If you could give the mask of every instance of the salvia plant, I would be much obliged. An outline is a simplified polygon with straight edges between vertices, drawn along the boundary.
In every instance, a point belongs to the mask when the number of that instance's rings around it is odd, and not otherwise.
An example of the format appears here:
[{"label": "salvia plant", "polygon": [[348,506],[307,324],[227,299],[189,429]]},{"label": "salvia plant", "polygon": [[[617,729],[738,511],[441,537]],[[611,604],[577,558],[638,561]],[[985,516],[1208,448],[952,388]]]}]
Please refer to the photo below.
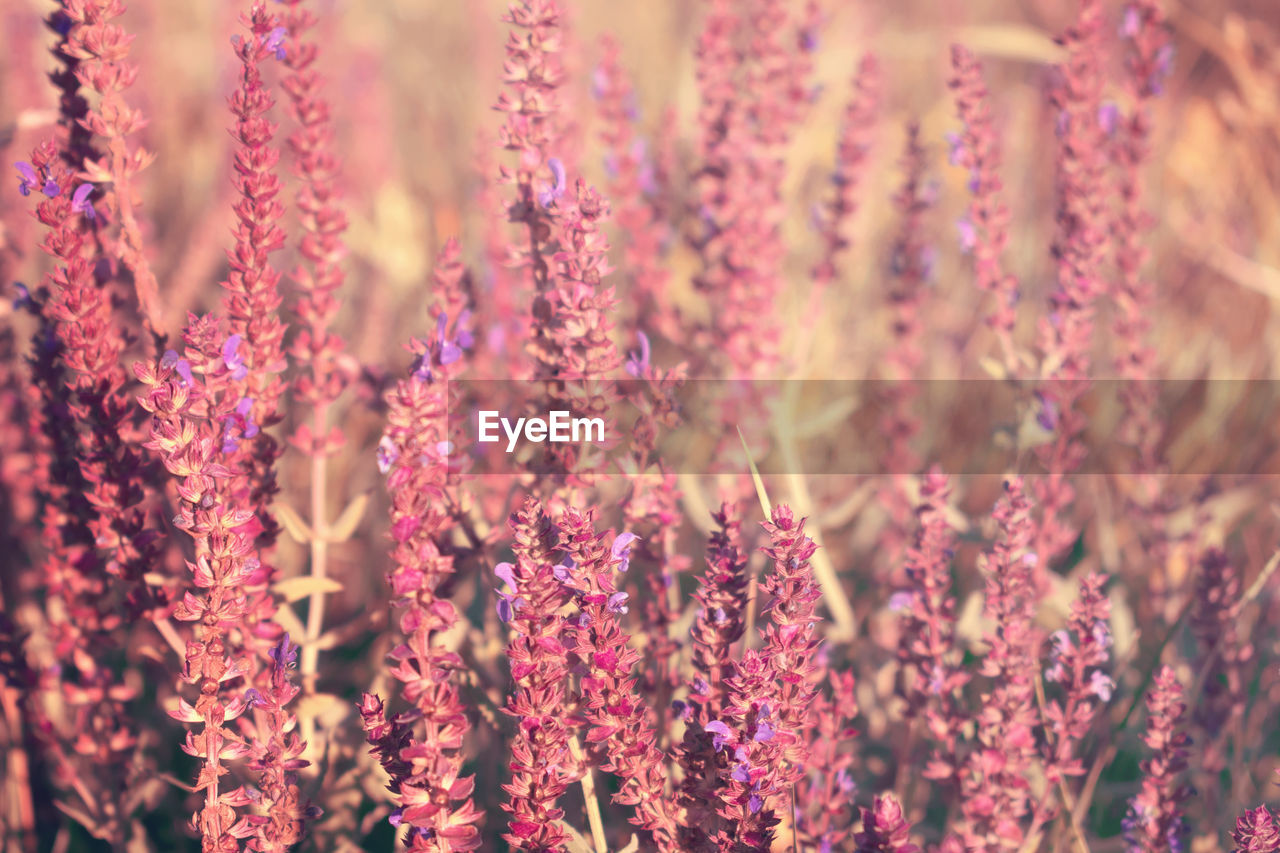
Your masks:
[{"label": "salvia plant", "polygon": [[0,853],[324,850],[732,853],[1280,853],[1278,604],[1280,524],[1275,403],[1280,22],[1267,2],[1136,0],[844,3],[821,0],[711,0],[623,5],[579,0],[351,5],[292,0],[181,4],[116,0],[0,0],[0,147],[8,158],[0,227]]}]

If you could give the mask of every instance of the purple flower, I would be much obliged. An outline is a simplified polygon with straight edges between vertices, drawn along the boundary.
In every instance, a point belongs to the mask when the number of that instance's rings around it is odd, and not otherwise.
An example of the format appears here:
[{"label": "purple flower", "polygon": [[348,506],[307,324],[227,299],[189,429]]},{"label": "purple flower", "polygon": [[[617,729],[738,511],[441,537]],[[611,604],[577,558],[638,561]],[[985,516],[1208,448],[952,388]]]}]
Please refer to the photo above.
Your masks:
[{"label": "purple flower", "polygon": [[282,61],[286,58],[286,51],[284,45],[284,41],[287,35],[287,29],[284,27],[276,27],[262,37],[262,44],[267,49],[273,51],[276,59]]},{"label": "purple flower", "polygon": [[[437,336],[440,349],[439,361],[442,366],[454,363],[462,357],[463,351],[459,341],[452,341],[447,338],[447,330],[449,319],[447,314],[442,311],[437,320]],[[469,313],[464,311],[459,320],[459,325],[463,321],[463,317]]]},{"label": "purple flower", "polygon": [[619,562],[618,571],[625,572],[629,569],[630,547],[639,538],[635,533],[625,532],[618,535],[613,542],[610,550],[612,559]]},{"label": "purple flower", "polygon": [[260,692],[255,688],[250,687],[243,695],[243,699],[248,707],[260,707],[266,704],[266,701]]},{"label": "purple flower", "polygon": [[35,300],[33,298],[30,291],[25,285],[20,282],[14,282],[14,287],[18,294],[15,298],[12,303],[14,310],[32,310],[36,308]]},{"label": "purple flower", "polygon": [[895,592],[890,598],[888,604],[889,612],[900,613],[909,611],[913,606],[915,599],[915,594],[911,591],[903,591]]},{"label": "purple flower", "polygon": [[553,567],[553,574],[555,578],[563,584],[568,584],[572,582],[572,570],[575,565],[571,556],[566,555],[563,562]]},{"label": "purple flower", "polygon": [[517,590],[513,564],[509,562],[501,562],[494,567],[494,574],[500,579],[506,583],[509,588],[513,591]]},{"label": "purple flower", "polygon": [[18,170],[20,179],[19,191],[24,197],[29,195],[32,190],[39,188],[43,194],[50,198],[56,197],[60,191],[58,184],[50,178],[45,181],[42,186],[36,171],[29,162],[18,162],[13,165]]},{"label": "purple flower", "polygon": [[223,441],[222,449],[224,453],[231,453],[237,448],[239,439],[235,435],[235,428],[238,423],[241,431],[241,437],[248,439],[255,437],[259,432],[259,428],[250,416],[253,404],[252,398],[243,397],[238,403],[233,413],[226,420],[224,424]]},{"label": "purple flower", "polygon": [[499,599],[497,603],[497,611],[500,621],[507,624],[513,617],[526,602],[522,597],[512,595],[499,591]]},{"label": "purple flower", "polygon": [[1037,423],[1045,430],[1051,432],[1055,431],[1059,423],[1060,413],[1057,401],[1040,392],[1036,392],[1035,396],[1041,404],[1036,416]]},{"label": "purple flower", "polygon": [[858,789],[855,781],[846,768],[842,768],[835,774],[835,782],[837,790],[852,798]]},{"label": "purple flower", "polygon": [[247,375],[247,365],[238,353],[242,339],[239,334],[232,334],[227,339],[222,349],[222,354],[225,366],[231,371],[232,378],[237,381],[243,380]]},{"label": "purple flower", "polygon": [[1092,634],[1094,642],[1101,648],[1109,648],[1112,644],[1112,639],[1108,623],[1102,619],[1093,624]]},{"label": "purple flower", "polygon": [[96,211],[88,197],[92,194],[94,189],[93,185],[88,183],[82,183],[74,192],[72,198],[71,211],[75,213],[81,213],[88,219],[93,221],[96,217]]},{"label": "purple flower", "polygon": [[559,158],[548,158],[547,165],[552,173],[553,179],[552,185],[541,190],[538,195],[538,202],[543,208],[548,208],[554,200],[558,200],[563,196],[566,180],[565,168]]},{"label": "purple flower", "polygon": [[181,384],[187,388],[194,384],[194,381],[189,361],[181,358],[175,350],[167,350],[162,357],[161,362],[162,367],[175,369],[179,373]]},{"label": "purple flower", "polygon": [[763,801],[758,794],[753,793],[748,800],[748,807],[751,813],[758,813],[762,807]]},{"label": "purple flower", "polygon": [[629,597],[628,593],[619,591],[612,594],[608,597],[607,609],[611,612],[617,614],[625,614],[629,611],[626,603]]},{"label": "purple flower", "polygon": [[398,459],[400,454],[399,448],[390,436],[384,435],[377,446],[376,455],[377,464],[381,474],[387,474]]},{"label": "purple flower", "polygon": [[675,718],[682,721],[688,719],[693,707],[683,700],[676,699],[671,702],[671,708],[675,715]]},{"label": "purple flower", "polygon": [[707,723],[704,730],[713,734],[713,747],[718,752],[722,750],[725,744],[731,738],[731,731],[725,722],[718,720],[714,720]]},{"label": "purple flower", "polygon": [[626,372],[634,378],[641,378],[649,371],[651,351],[650,342],[647,335],[642,331],[637,331],[640,348],[638,351],[630,352],[625,367]]},{"label": "purple flower", "polygon": [[750,767],[745,761],[736,765],[731,775],[731,778],[742,783],[750,783]]},{"label": "purple flower", "polygon": [[948,146],[948,160],[950,165],[955,166],[959,166],[963,165],[963,160],[964,150],[963,139],[960,134],[953,132],[947,132],[944,136]]},{"label": "purple flower", "polygon": [[1105,673],[1100,670],[1095,670],[1092,674],[1090,680],[1090,690],[1104,703],[1109,702],[1112,697],[1115,686],[1114,681]]},{"label": "purple flower", "polygon": [[298,647],[291,643],[289,635],[285,632],[279,644],[269,651],[269,655],[277,666],[284,668],[291,668],[296,665],[297,659]]}]

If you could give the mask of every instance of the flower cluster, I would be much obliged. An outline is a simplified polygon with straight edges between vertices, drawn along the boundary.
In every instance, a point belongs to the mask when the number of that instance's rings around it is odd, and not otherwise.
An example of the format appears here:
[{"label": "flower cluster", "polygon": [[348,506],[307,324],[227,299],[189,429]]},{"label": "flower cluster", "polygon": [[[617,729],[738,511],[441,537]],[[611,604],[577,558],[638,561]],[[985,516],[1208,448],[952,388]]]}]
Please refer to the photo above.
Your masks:
[{"label": "flower cluster", "polygon": [[1034,530],[1030,516],[1031,508],[1020,478],[1012,478],[1004,484],[1005,492],[993,514],[999,529],[999,539],[981,563],[986,576],[985,613],[996,627],[985,638],[989,646],[981,668],[982,675],[991,679],[991,690],[983,695],[981,709],[976,716],[976,744],[966,760],[961,776],[963,820],[958,833],[967,847],[1018,848],[1025,836],[1021,822],[1030,810],[1031,792],[1028,775],[1037,753],[1035,733],[1040,721],[1035,706],[1035,685],[1042,637],[1034,623],[1037,599],[1031,571],[1036,555],[1028,549]]},{"label": "flower cluster", "polygon": [[[402,695],[414,710],[385,719],[382,700],[366,693],[361,708],[368,741],[389,773],[400,805],[393,814],[397,826],[407,827],[411,850],[468,851],[481,846],[475,824],[481,818],[471,799],[473,779],[462,774],[462,744],[470,726],[460,695],[456,673],[465,667],[458,654],[445,648],[440,639],[458,623],[459,615],[446,590],[459,556],[449,537],[457,521],[448,508],[449,460],[440,445],[449,445],[447,377],[461,367],[456,357],[447,360],[442,344],[425,346],[420,358],[438,370],[424,378],[416,370],[387,394],[388,426],[380,444],[391,502],[392,569],[386,578],[401,612],[399,626],[405,639],[391,651],[392,675],[403,684]],[[439,278],[442,304],[452,302],[454,278],[446,274]],[[442,252],[441,267],[452,270],[458,249],[453,243]]]},{"label": "flower cluster", "polygon": [[565,620],[559,613],[569,600],[569,591],[557,576],[554,554],[559,544],[559,533],[537,500],[530,498],[510,519],[516,562],[496,566],[495,573],[511,590],[504,616],[512,632],[506,648],[513,684],[505,710],[518,723],[508,764],[512,780],[503,787],[510,799],[502,806],[511,816],[505,839],[517,850],[537,851],[560,849],[567,837],[560,820],[565,812],[555,804],[573,779],[569,748],[572,729],[568,718]]},{"label": "flower cluster", "polygon": [[1010,212],[1003,198],[1003,184],[1000,176],[1001,160],[997,132],[991,114],[990,98],[983,76],[982,66],[973,53],[961,45],[952,45],[952,76],[948,83],[953,92],[963,129],[961,133],[949,135],[950,162],[967,170],[969,177],[967,185],[972,197],[968,212],[958,225],[962,249],[973,255],[978,286],[995,296],[996,306],[986,319],[999,341],[1005,369],[1012,374],[1018,367],[1013,336],[1019,293],[1018,279],[1003,268],[1002,257],[1009,243]]},{"label": "flower cluster", "polygon": [[1130,802],[1124,825],[1126,842],[1130,851],[1145,853],[1164,851],[1175,853],[1185,850],[1185,827],[1180,805],[1191,793],[1189,788],[1180,784],[1179,777],[1187,768],[1188,747],[1190,740],[1183,729],[1187,707],[1183,700],[1183,689],[1171,667],[1164,666],[1155,674],[1147,699],[1149,721],[1144,741],[1154,754],[1142,763],[1143,777],[1141,790]]},{"label": "flower cluster", "polygon": [[665,797],[666,771],[649,719],[649,714],[632,673],[641,656],[629,646],[618,616],[626,612],[627,593],[617,590],[615,573],[626,569],[626,551],[632,540],[628,534],[621,534],[607,547],[604,534],[594,531],[594,511],[581,512],[570,506],[559,521],[560,545],[569,558],[567,569],[561,573],[579,612],[567,633],[568,649],[582,661],[586,671],[581,678],[581,712],[586,722],[586,742],[602,749],[606,757],[600,768],[621,777],[622,785],[615,801],[635,808],[633,823],[651,833],[660,850],[674,850],[676,827],[669,800]]},{"label": "flower cluster", "polygon": [[948,477],[935,469],[927,475],[921,489],[921,501],[917,513],[920,525],[913,545],[908,549],[906,571],[908,586],[902,593],[898,658],[903,666],[899,694],[907,703],[906,712],[909,718],[923,720],[935,744],[935,750],[924,775],[937,780],[953,779],[957,771],[957,739],[964,721],[956,698],[970,677],[958,664],[955,642],[955,600],[952,594],[950,564],[954,555],[955,535],[945,515],[951,486]]},{"label": "flower cluster", "polygon": [[1081,579],[1078,598],[1072,603],[1067,629],[1053,633],[1049,667],[1044,673],[1045,682],[1059,683],[1065,692],[1063,697],[1049,700],[1044,711],[1045,724],[1052,736],[1046,767],[1050,780],[1056,782],[1062,778],[1083,775],[1084,768],[1077,751],[1091,727],[1100,707],[1111,700],[1116,685],[1105,670],[1112,641],[1110,630],[1110,602],[1103,590],[1107,580],[1105,575],[1095,572]]}]

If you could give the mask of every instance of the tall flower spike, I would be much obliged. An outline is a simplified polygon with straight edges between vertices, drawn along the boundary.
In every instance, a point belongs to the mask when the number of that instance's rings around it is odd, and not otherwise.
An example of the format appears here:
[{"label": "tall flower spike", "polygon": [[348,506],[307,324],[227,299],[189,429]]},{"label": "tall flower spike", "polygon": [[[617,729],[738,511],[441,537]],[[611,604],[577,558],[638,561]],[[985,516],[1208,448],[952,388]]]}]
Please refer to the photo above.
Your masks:
[{"label": "tall flower spike", "polygon": [[568,507],[559,521],[560,543],[573,562],[569,570],[575,602],[581,615],[568,635],[570,648],[582,661],[586,669],[581,681],[582,714],[587,724],[586,742],[598,745],[607,758],[601,769],[619,776],[622,785],[615,801],[635,808],[631,822],[650,833],[660,851],[678,850],[672,804],[665,794],[666,769],[661,752],[657,749],[648,710],[638,691],[634,671],[641,657],[628,643],[628,637],[609,601],[616,591],[616,572],[619,561],[605,544],[605,537],[594,530],[594,512]]},{"label": "tall flower spike", "polygon": [[[859,196],[869,163],[872,140],[880,104],[882,82],[878,60],[873,54],[866,54],[861,60],[853,80],[853,92],[843,114],[837,150],[835,169],[831,177],[831,200],[819,210],[816,222],[823,245],[822,254],[811,272],[812,288],[807,307],[807,316],[814,317],[821,312],[823,298],[832,282],[838,280],[842,272],[843,259],[852,243],[849,233],[860,204]],[[807,348],[813,336],[805,336],[800,345]]]},{"label": "tall flower spike", "polygon": [[282,449],[268,430],[282,420],[281,404],[286,385],[282,375],[286,365],[283,343],[285,333],[278,287],[280,274],[270,263],[270,254],[282,248],[286,237],[278,224],[284,210],[278,199],[282,186],[276,171],[280,152],[271,144],[275,129],[267,116],[275,101],[262,74],[262,66],[273,59],[276,48],[269,46],[270,35],[278,25],[278,18],[260,1],[240,21],[249,32],[232,43],[241,68],[239,84],[229,101],[234,120],[232,133],[237,145],[234,161],[234,184],[239,197],[233,206],[237,219],[234,247],[228,252],[229,268],[224,287],[223,306],[232,334],[240,336],[245,369],[241,381],[232,380],[234,400],[251,400],[244,420],[255,425],[256,435],[236,443],[226,463],[236,472],[228,485],[232,500],[252,510],[260,529],[255,539],[262,570],[249,579],[246,643],[261,654],[277,640],[281,629],[273,622],[276,604],[269,587],[274,575],[274,545],[279,529],[271,508],[279,489],[275,467]]},{"label": "tall flower spike", "polygon": [[1103,590],[1107,577],[1097,571],[1082,578],[1077,599],[1072,604],[1066,629],[1053,634],[1049,668],[1044,675],[1045,682],[1062,684],[1065,696],[1049,700],[1044,713],[1047,728],[1051,736],[1051,747],[1045,767],[1053,785],[1063,778],[1082,775],[1085,769],[1077,752],[1080,743],[1088,732],[1101,706],[1110,700],[1114,685],[1104,669],[1108,661],[1111,643],[1110,626],[1110,602]]},{"label": "tall flower spike", "polygon": [[1180,805],[1190,795],[1190,789],[1181,783],[1180,776],[1186,770],[1189,739],[1184,730],[1184,719],[1187,709],[1183,699],[1183,689],[1171,667],[1164,666],[1156,673],[1147,697],[1148,725],[1144,741],[1154,754],[1142,762],[1143,776],[1141,790],[1130,802],[1124,825],[1125,838],[1130,853],[1179,853],[1186,849],[1185,838],[1186,828]]},{"label": "tall flower spike", "polygon": [[572,780],[569,744],[571,734],[566,697],[568,666],[564,618],[559,614],[569,598],[568,588],[555,576],[554,552],[558,544],[558,533],[536,499],[530,498],[509,520],[514,539],[515,563],[503,565],[500,577],[523,603],[511,611],[507,652],[513,682],[504,712],[516,720],[516,730],[510,750],[511,781],[502,787],[509,797],[502,807],[511,816],[504,838],[516,851],[546,851],[563,849],[568,836],[560,822],[565,812],[556,804]]},{"label": "tall flower spike", "polygon": [[127,643],[127,626],[164,608],[165,597],[146,580],[161,560],[155,520],[149,515],[163,476],[153,460],[147,460],[134,440],[133,415],[121,358],[127,343],[113,311],[112,291],[95,276],[98,242],[70,190],[73,179],[50,141],[37,147],[22,176],[45,181],[34,216],[46,230],[40,247],[53,261],[41,284],[41,330],[31,363],[41,450],[49,455],[40,482],[48,629],[59,655],[67,661],[45,684],[62,694],[56,698],[64,711],[44,730],[60,783],[75,780],[76,798],[67,804],[97,827],[100,839],[124,844],[133,807],[128,801],[124,774],[137,744],[136,728],[128,722],[125,703],[137,695],[108,664],[107,649]]},{"label": "tall flower spike", "polygon": [[1130,112],[1121,118],[1112,138],[1112,156],[1117,166],[1121,210],[1112,236],[1119,277],[1111,291],[1116,307],[1112,333],[1118,345],[1113,357],[1116,376],[1130,381],[1123,383],[1121,400],[1125,407],[1124,438],[1138,448],[1140,470],[1154,472],[1161,433],[1155,410],[1156,383],[1151,382],[1156,365],[1155,352],[1149,341],[1155,284],[1144,270],[1150,256],[1146,242],[1154,221],[1145,204],[1141,172],[1151,155],[1152,102],[1162,91],[1164,78],[1170,71],[1172,44],[1161,0],[1138,0],[1125,5],[1121,33],[1126,43],[1124,84],[1130,98]]},{"label": "tall flower spike", "polygon": [[[512,0],[504,20],[515,28],[508,37],[504,67],[505,90],[500,93],[494,108],[505,117],[499,132],[499,147],[516,155],[516,163],[499,166],[499,182],[513,187],[513,195],[507,201],[507,221],[523,225],[524,235],[509,245],[509,263],[518,266],[535,295],[531,320],[538,323],[539,312],[548,310],[547,291],[553,286],[549,247],[555,219],[555,187],[562,192],[566,182],[563,168],[551,165],[562,134],[558,89],[563,75],[560,56],[562,12],[556,0]],[[532,347],[542,344],[540,333],[535,333]]]},{"label": "tall flower spike", "polygon": [[995,306],[986,319],[998,339],[1006,372],[1013,375],[1020,367],[1012,336],[1016,319],[1015,309],[1019,300],[1019,284],[1015,276],[1003,269],[1002,256],[1008,245],[1010,214],[1003,197],[1003,186],[1000,175],[1001,159],[998,136],[991,114],[990,97],[985,83],[981,64],[973,53],[961,45],[952,45],[952,76],[948,84],[953,91],[963,131],[950,139],[952,163],[969,171],[968,186],[972,198],[966,218],[962,222],[962,232],[969,235],[967,250],[973,255],[978,287],[994,296]]},{"label": "tall flower spike", "polygon": [[1057,70],[1058,78],[1053,94],[1059,140],[1056,183],[1058,232],[1053,249],[1057,278],[1050,295],[1047,315],[1041,318],[1038,332],[1041,378],[1046,380],[1040,391],[1042,410],[1051,410],[1051,440],[1035,448],[1046,474],[1034,481],[1034,495],[1041,512],[1036,552],[1040,558],[1036,576],[1041,583],[1050,564],[1078,535],[1066,517],[1076,493],[1068,477],[1080,464],[1086,452],[1080,439],[1086,420],[1076,403],[1087,390],[1093,348],[1095,304],[1102,291],[1102,266],[1106,235],[1107,184],[1104,180],[1106,143],[1099,120],[1102,103],[1102,3],[1098,0],[1079,0],[1077,20],[1060,39],[1067,59]]},{"label": "tall flower spike", "polygon": [[[88,109],[82,123],[104,144],[102,156],[87,156],[79,166],[93,183],[102,185],[102,205],[119,227],[119,240],[104,241],[104,245],[130,272],[140,315],[148,331],[159,338],[165,333],[157,279],[150,265],[135,178],[152,163],[155,155],[130,140],[147,123],[142,111],[130,106],[124,95],[138,75],[138,66],[129,60],[129,47],[134,37],[115,22],[126,10],[122,0],[77,0],[62,4],[69,26],[63,51],[79,60],[75,76],[98,95],[95,105]],[[79,212],[92,219],[97,212],[88,198],[94,184],[81,184],[75,193]]]},{"label": "tall flower spike", "polygon": [[726,707],[728,692],[727,678],[735,671],[730,649],[744,634],[748,594],[747,559],[741,547],[741,526],[734,507],[726,502],[712,518],[716,526],[706,547],[706,567],[694,596],[699,606],[693,628],[693,664],[697,673],[689,689],[690,712],[678,754],[684,773],[678,801],[684,810],[679,831],[680,845],[689,850],[702,850],[716,834],[718,818],[714,809],[722,784],[717,768],[717,752],[729,730],[721,719]]},{"label": "tall flower spike", "polygon": [[[228,646],[231,628],[243,628],[249,605],[243,590],[260,566],[250,534],[255,519],[252,511],[229,500],[225,483],[233,473],[220,460],[216,406],[219,378],[203,372],[199,381],[190,382],[176,373],[177,356],[154,365],[135,365],[135,373],[147,389],[139,404],[152,415],[148,448],[157,452],[166,468],[177,478],[178,513],[173,524],[194,539],[194,559],[187,565],[192,574],[191,586],[173,612],[174,619],[197,624],[196,633],[187,641],[183,679],[199,688],[199,698],[193,707],[181,699],[173,717],[203,727],[199,733],[188,733],[186,750],[202,760],[195,790],[204,792],[204,806],[192,819],[208,850],[238,850],[237,839],[255,834],[255,822],[234,811],[250,802],[243,789],[225,791],[220,778],[229,771],[224,763],[247,755],[251,748],[226,725],[249,708],[244,698],[225,701],[222,684],[243,674],[243,664],[233,661]],[[208,342],[216,331],[208,321],[196,320],[188,327],[188,340]],[[192,357],[206,358],[198,349]],[[207,347],[216,354],[216,343]]]},{"label": "tall flower spike", "polygon": [[[473,777],[462,775],[462,744],[470,726],[455,674],[465,667],[459,655],[445,647],[441,638],[459,622],[459,613],[447,593],[449,580],[456,570],[452,532],[457,521],[448,508],[456,494],[450,490],[449,461],[438,449],[450,445],[449,395],[457,386],[446,381],[464,366],[457,358],[443,365],[441,345],[433,340],[418,348],[419,359],[434,366],[436,372],[424,379],[415,373],[397,383],[386,397],[388,423],[383,442],[391,506],[392,568],[386,577],[400,611],[399,627],[404,639],[388,655],[394,663],[391,674],[403,684],[402,696],[415,709],[409,714],[384,717],[381,699],[367,694],[362,705],[367,739],[392,777],[391,790],[398,797],[397,824],[408,827],[410,850],[463,851],[477,849],[482,843],[476,824],[482,815],[472,801]],[[447,268],[458,252],[455,243],[442,251],[441,265]],[[438,289],[437,302],[448,304],[453,296],[445,280]]]},{"label": "tall flower spike", "polygon": [[815,723],[811,711],[820,683],[827,680],[818,656],[820,641],[817,607],[821,594],[809,562],[818,547],[804,532],[805,519],[796,519],[789,506],[781,505],[774,508],[771,521],[763,524],[771,543],[763,550],[774,566],[764,582],[764,588],[773,599],[767,606],[770,620],[763,630],[765,655],[776,674],[778,685],[774,705],[781,738],[782,782],[792,786],[807,772],[810,731]]},{"label": "tall flower spike", "polygon": [[955,779],[958,741],[964,721],[957,695],[969,677],[959,665],[955,637],[955,600],[951,592],[950,564],[954,554],[955,534],[946,518],[946,506],[951,488],[948,477],[936,469],[927,474],[921,489],[921,502],[917,512],[919,526],[913,546],[908,550],[906,571],[909,596],[902,616],[898,658],[904,668],[898,690],[907,703],[907,714],[910,719],[923,721],[935,744],[935,751],[923,774],[935,780]]},{"label": "tall flower spike", "polygon": [[991,691],[984,693],[980,711],[976,713],[977,744],[963,765],[961,777],[961,822],[958,833],[968,848],[1020,847],[1024,836],[1023,820],[1030,811],[1029,769],[1036,757],[1035,731],[1039,724],[1034,692],[1042,637],[1034,623],[1037,599],[1031,571],[1036,556],[1027,549],[1034,534],[1030,505],[1019,477],[1005,482],[1005,493],[992,513],[1000,531],[997,543],[978,563],[986,576],[985,615],[996,627],[985,639],[989,646],[980,673],[991,680]]}]

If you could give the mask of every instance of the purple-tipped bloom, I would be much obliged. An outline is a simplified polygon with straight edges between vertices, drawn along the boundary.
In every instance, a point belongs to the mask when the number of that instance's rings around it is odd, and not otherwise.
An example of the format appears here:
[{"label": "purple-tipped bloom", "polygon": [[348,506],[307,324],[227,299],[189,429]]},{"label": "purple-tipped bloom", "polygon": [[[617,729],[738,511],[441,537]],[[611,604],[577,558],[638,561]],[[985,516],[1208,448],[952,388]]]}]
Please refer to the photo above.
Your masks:
[{"label": "purple-tipped bloom", "polygon": [[167,350],[164,354],[161,360],[161,366],[175,369],[179,375],[181,382],[184,386],[189,387],[194,384],[194,380],[190,364],[187,360],[180,357],[176,351],[172,350]]},{"label": "purple-tipped bloom", "polygon": [[745,761],[737,764],[731,774],[731,778],[739,782],[750,783],[750,767]]},{"label": "purple-tipped bloom", "polygon": [[263,36],[263,46],[270,50],[274,51],[275,58],[280,61],[286,60],[286,53],[284,42],[287,35],[287,29],[284,27],[275,27],[268,33]]},{"label": "purple-tipped bloom", "polygon": [[1047,431],[1052,432],[1056,430],[1059,422],[1060,412],[1057,401],[1038,391],[1036,396],[1040,404],[1040,408],[1036,415],[1036,422]]},{"label": "purple-tipped bloom", "polygon": [[257,424],[252,420],[251,415],[253,400],[248,397],[243,397],[238,403],[233,414],[228,417],[224,425],[223,442],[222,449],[224,453],[231,453],[237,448],[239,439],[235,435],[235,424],[237,420],[241,425],[241,437],[248,439],[254,438],[259,432]]},{"label": "purple-tipped bloom", "polygon": [[71,211],[75,213],[81,213],[88,219],[93,221],[96,217],[96,211],[92,203],[89,198],[94,189],[93,185],[88,183],[82,183],[74,192],[72,198]]},{"label": "purple-tipped bloom", "polygon": [[524,598],[499,591],[498,593],[499,599],[497,603],[497,611],[500,621],[507,624],[513,617],[526,603]]},{"label": "purple-tipped bloom", "polygon": [[608,597],[607,609],[611,612],[617,614],[625,614],[628,612],[627,601],[629,597],[628,593],[624,592],[615,592]]},{"label": "purple-tipped bloom", "polygon": [[1100,670],[1096,670],[1091,674],[1090,684],[1090,688],[1095,695],[1104,703],[1109,702],[1112,697],[1115,686],[1114,681],[1106,674]]},{"label": "purple-tipped bloom", "polygon": [[625,532],[618,535],[615,539],[610,550],[612,558],[619,562],[618,570],[625,573],[629,567],[630,549],[633,543],[640,538],[635,533]]},{"label": "purple-tipped bloom", "polygon": [[442,312],[437,319],[437,333],[440,349],[440,365],[446,365],[451,364],[459,360],[462,356],[462,348],[454,341],[447,340],[448,315]]},{"label": "purple-tipped bloom", "polygon": [[247,375],[248,370],[247,365],[239,354],[239,348],[243,338],[238,334],[232,334],[227,339],[222,349],[223,362],[231,373],[234,380],[239,381],[243,380]]},{"label": "purple-tipped bloom", "polygon": [[292,643],[287,632],[282,637],[280,643],[269,651],[269,655],[278,666],[285,668],[291,668],[296,665],[297,661],[298,647]]},{"label": "purple-tipped bloom", "polygon": [[515,580],[514,567],[512,563],[508,562],[501,562],[494,567],[494,574],[505,583],[513,591],[517,591],[517,585]]},{"label": "purple-tipped bloom", "polygon": [[566,174],[563,164],[559,158],[548,158],[547,165],[553,176],[553,181],[552,185],[541,190],[538,195],[538,203],[545,208],[549,207],[553,201],[561,198],[564,193],[566,181]]},{"label": "purple-tipped bloom", "polygon": [[553,576],[563,584],[569,584],[572,580],[572,570],[575,564],[571,556],[566,555],[563,562],[553,567]]},{"label": "purple-tipped bloom", "polygon": [[774,737],[775,733],[774,729],[768,721],[770,713],[769,705],[766,704],[761,707],[757,717],[756,733],[752,739],[757,742],[768,742]]},{"label": "purple-tipped bloom", "polygon": [[629,353],[625,366],[626,372],[634,378],[642,378],[650,368],[650,362],[651,350],[649,338],[643,331],[638,331],[637,336],[639,341],[640,349]]},{"label": "purple-tipped bloom", "polygon": [[718,752],[722,750],[725,744],[731,736],[731,731],[725,722],[718,720],[712,720],[703,729],[713,735],[713,747]]},{"label": "purple-tipped bloom", "polygon": [[20,179],[19,190],[24,197],[29,196],[31,191],[38,188],[49,198],[54,198],[59,194],[60,190],[57,184],[50,178],[41,185],[39,177],[33,166],[27,162],[18,162],[13,165],[18,170]]},{"label": "purple-tipped bloom", "polygon": [[398,459],[400,454],[399,448],[390,436],[383,436],[377,447],[376,454],[377,463],[380,473],[387,474]]},{"label": "purple-tipped bloom", "polygon": [[894,593],[890,598],[888,604],[889,611],[895,613],[901,613],[909,611],[913,606],[915,599],[915,594],[911,591],[904,590]]}]

